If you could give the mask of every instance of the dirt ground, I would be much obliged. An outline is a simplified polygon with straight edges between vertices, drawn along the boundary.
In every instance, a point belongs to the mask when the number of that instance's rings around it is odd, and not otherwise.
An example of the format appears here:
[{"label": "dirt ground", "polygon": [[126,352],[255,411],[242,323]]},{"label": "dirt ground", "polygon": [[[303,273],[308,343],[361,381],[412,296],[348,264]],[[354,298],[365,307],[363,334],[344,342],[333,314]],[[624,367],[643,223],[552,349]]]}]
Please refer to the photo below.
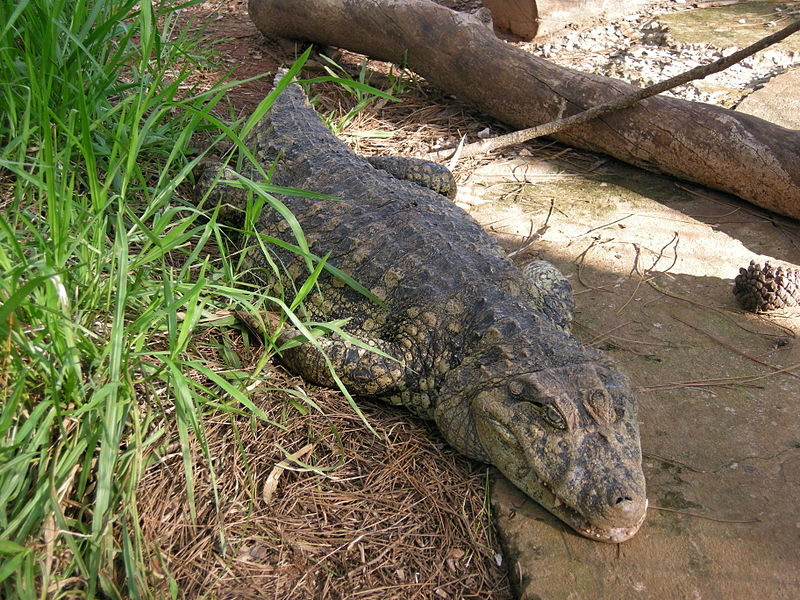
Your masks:
[{"label": "dirt ground", "polygon": [[[800,420],[796,406],[800,356],[795,340],[800,328],[796,314],[768,318],[739,312],[729,291],[733,276],[751,259],[800,264],[800,231],[797,224],[765,213],[726,196],[543,141],[457,166],[460,188],[457,200],[510,249],[525,247],[531,232],[543,233],[519,257],[550,259],[568,275],[576,291],[576,335],[611,354],[632,377],[638,395],[651,510],[641,533],[621,546],[606,546],[577,537],[486,469],[449,451],[433,428],[398,409],[361,403],[380,438],[373,437],[338,394],[313,389],[273,367],[271,373],[295,394],[270,392],[268,383],[257,392],[259,406],[287,429],[256,424],[246,416],[217,423],[209,432],[223,510],[212,512],[210,473],[198,471],[199,528],[189,528],[179,456],[167,457],[143,481],[139,514],[163,565],[175,574],[184,597],[255,598],[511,598],[508,573],[522,598],[788,598],[800,596],[800,514],[793,500],[800,496]],[[342,135],[356,150],[366,153],[413,154],[452,144],[464,133],[472,140],[481,129],[503,132],[503,127],[417,80],[411,80],[401,103],[366,108]],[[183,13],[203,26],[235,79],[272,72],[305,49],[291,42],[264,39],[247,18],[245,0],[201,3]],[[238,87],[228,95],[235,115],[248,115],[272,84],[269,76]],[[353,101],[335,86],[317,88],[321,111],[344,114]],[[227,334],[244,364],[256,360],[257,350],[235,331]],[[315,469],[281,469],[287,451]],[[362,58],[344,52],[339,59],[356,73]],[[378,88],[386,65],[369,62]],[[307,74],[322,74],[313,60]],[[492,526],[492,512],[501,530],[498,537]],[[223,73],[202,73],[210,81]],[[323,412],[307,408],[313,400]]]}]

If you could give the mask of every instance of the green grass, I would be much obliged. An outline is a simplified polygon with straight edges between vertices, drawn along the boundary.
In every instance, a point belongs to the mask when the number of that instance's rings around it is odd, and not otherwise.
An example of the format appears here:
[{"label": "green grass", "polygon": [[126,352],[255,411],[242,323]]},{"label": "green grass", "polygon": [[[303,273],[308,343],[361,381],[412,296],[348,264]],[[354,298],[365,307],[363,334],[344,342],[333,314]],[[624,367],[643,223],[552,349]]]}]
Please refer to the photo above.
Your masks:
[{"label": "green grass", "polygon": [[[350,95],[355,102],[343,115],[337,116],[330,114],[322,117],[327,127],[336,135],[340,135],[345,132],[359,114],[370,105],[380,108],[390,101],[400,102],[396,96],[403,93],[413,85],[419,86],[413,73],[401,67],[395,72],[396,65],[392,65],[387,75],[388,91],[382,91],[369,85],[369,72],[366,59],[362,59],[356,80],[343,66],[324,54],[320,54],[319,58],[323,61],[323,68],[329,76],[316,78],[309,81],[335,81],[340,84],[345,92]],[[367,131],[357,133],[359,137],[385,138],[391,136],[390,132]],[[310,90],[307,86],[306,91],[310,95],[312,105],[317,105],[317,97],[310,94]]]},{"label": "green grass", "polygon": [[[222,306],[250,311],[283,309],[283,319],[313,338],[316,334],[280,298],[263,298],[236,280],[236,257],[225,253],[225,228],[180,199],[201,156],[192,146],[198,135],[232,144],[248,160],[240,139],[255,121],[229,126],[212,114],[230,86],[220,84],[205,92],[192,88],[187,77],[198,66],[199,42],[176,28],[176,4],[155,6],[146,0],[25,0],[0,3],[0,598],[153,598],[149,569],[157,557],[142,538],[136,506],[136,487],[156,450],[171,442],[173,426],[182,449],[188,499],[194,502],[190,441],[196,439],[208,459],[202,419],[211,411],[244,410],[266,419],[243,391],[250,374],[229,368],[223,377],[192,351],[192,337],[202,318]],[[300,231],[296,246],[310,258],[310,288],[325,262],[309,256]],[[259,186],[245,180],[261,204],[277,202]],[[211,242],[219,249],[212,261],[205,249]],[[270,97],[259,107],[256,118],[270,107]],[[167,576],[167,586],[176,597],[177,585]],[[321,326],[334,331],[340,323]]]}]

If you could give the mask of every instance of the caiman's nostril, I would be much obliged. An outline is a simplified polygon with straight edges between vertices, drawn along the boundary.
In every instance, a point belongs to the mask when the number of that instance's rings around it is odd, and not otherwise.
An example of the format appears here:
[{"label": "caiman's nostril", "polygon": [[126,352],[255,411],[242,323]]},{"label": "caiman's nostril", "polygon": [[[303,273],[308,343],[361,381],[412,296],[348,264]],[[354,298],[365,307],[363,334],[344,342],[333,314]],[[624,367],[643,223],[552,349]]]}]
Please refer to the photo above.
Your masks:
[{"label": "caiman's nostril", "polygon": [[609,510],[608,517],[620,527],[631,526],[640,522],[646,508],[646,500],[642,497],[618,489],[616,493],[609,495]]}]

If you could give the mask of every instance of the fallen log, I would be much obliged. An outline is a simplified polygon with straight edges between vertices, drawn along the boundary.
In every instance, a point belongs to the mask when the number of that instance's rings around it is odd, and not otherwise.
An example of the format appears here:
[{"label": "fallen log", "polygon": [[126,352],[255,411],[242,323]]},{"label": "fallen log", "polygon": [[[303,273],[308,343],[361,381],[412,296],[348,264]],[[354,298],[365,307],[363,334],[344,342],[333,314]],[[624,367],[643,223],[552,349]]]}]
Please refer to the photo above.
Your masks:
[{"label": "fallen log", "polygon": [[[637,88],[617,80],[560,67],[497,39],[485,25],[468,14],[455,12],[426,0],[249,0],[250,17],[264,35],[305,39],[362,53],[382,60],[403,63],[441,89],[471,103],[488,114],[515,127],[524,128],[571,115],[631,92]],[[709,105],[655,95],[628,108],[554,134],[553,138],[576,147],[602,152],[634,165],[696,182],[737,195],[759,206],[798,219],[800,213],[800,131],[789,130],[750,115]]]}]

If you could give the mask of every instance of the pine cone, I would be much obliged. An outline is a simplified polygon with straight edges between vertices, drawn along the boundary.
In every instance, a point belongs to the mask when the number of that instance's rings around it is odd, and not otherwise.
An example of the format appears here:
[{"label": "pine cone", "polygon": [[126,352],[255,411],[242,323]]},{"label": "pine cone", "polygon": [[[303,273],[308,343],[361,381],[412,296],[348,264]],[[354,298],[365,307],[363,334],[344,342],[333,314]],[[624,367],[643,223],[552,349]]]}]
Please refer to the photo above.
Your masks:
[{"label": "pine cone", "polygon": [[763,312],[786,309],[800,305],[800,272],[796,269],[779,267],[775,270],[767,261],[762,269],[760,264],[751,261],[747,268],[740,268],[734,282],[733,292],[738,302],[744,309],[756,312]]}]

